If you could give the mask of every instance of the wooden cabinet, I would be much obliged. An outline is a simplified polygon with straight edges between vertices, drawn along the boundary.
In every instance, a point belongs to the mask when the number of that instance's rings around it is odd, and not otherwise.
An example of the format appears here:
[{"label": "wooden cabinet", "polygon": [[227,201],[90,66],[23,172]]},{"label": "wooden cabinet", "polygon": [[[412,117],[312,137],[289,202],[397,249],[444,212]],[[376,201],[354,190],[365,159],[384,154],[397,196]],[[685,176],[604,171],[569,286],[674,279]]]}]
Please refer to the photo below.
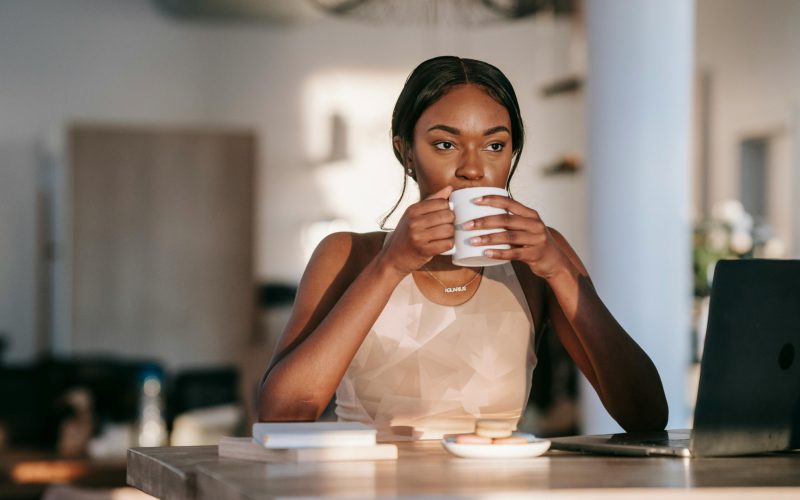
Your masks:
[{"label": "wooden cabinet", "polygon": [[254,304],[253,249],[254,207],[253,198],[257,140],[252,132],[89,125],[72,126],[67,134],[65,245],[65,271],[59,287],[62,308],[56,307],[55,321],[62,351],[74,355],[105,353],[161,359],[168,368],[239,362],[253,326]]}]

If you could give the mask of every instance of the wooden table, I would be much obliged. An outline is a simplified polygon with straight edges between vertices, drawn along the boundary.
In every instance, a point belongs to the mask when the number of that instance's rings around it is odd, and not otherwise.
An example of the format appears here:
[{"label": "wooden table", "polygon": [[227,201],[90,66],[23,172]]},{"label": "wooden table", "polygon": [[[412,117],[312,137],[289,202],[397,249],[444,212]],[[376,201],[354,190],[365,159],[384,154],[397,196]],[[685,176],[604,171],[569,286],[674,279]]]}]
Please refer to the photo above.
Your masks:
[{"label": "wooden table", "polygon": [[127,483],[163,500],[207,499],[212,500],[311,497],[341,497],[345,498],[446,496],[453,497],[477,497],[574,498],[638,498],[646,494],[649,500],[677,496],[684,498],[800,498],[800,454],[776,454],[752,457],[687,459],[646,457],[639,458],[595,456],[552,451],[542,457],[520,460],[480,460],[462,459],[449,455],[438,442],[399,443],[399,458],[395,461],[277,464],[219,458],[215,446],[142,448],[131,448],[128,453]]}]

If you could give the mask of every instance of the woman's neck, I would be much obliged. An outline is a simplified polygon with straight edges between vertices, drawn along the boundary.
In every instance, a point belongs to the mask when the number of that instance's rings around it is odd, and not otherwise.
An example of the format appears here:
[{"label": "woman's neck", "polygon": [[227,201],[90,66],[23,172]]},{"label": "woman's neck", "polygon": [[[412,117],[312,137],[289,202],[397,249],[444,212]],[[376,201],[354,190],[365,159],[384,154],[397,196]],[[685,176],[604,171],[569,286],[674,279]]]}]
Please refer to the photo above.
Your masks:
[{"label": "woman's neck", "polygon": [[[424,265],[422,269],[432,272],[443,272],[466,271],[472,270],[473,272],[479,270],[460,266],[458,266],[452,263],[452,257],[448,255],[439,255],[432,258],[429,262]],[[472,274],[467,272],[466,272],[463,274]]]}]

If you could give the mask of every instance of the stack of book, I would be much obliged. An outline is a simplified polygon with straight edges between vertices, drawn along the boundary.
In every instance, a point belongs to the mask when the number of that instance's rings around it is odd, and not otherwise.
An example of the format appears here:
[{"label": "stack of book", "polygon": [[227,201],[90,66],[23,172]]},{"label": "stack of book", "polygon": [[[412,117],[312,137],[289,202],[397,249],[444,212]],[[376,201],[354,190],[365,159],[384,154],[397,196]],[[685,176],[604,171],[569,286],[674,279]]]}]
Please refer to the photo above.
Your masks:
[{"label": "stack of book", "polygon": [[223,437],[219,443],[218,452],[220,457],[254,460],[270,462],[311,462],[373,460],[389,460],[397,458],[397,447],[393,444],[377,444],[376,439],[376,430],[368,425],[352,422],[296,422],[291,423],[254,423],[252,438],[241,438]]}]

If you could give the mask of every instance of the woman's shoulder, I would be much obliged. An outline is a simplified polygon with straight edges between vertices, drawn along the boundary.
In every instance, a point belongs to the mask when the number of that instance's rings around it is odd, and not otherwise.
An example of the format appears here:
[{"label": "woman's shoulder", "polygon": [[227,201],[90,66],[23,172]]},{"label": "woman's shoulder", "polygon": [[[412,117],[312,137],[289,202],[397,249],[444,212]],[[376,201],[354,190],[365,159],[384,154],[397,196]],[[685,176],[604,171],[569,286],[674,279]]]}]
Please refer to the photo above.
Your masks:
[{"label": "woman's shoulder", "polygon": [[319,243],[311,259],[313,263],[321,264],[326,267],[334,267],[340,269],[348,269],[354,271],[360,271],[379,252],[382,247],[387,233],[383,232],[358,233],[352,232],[336,232],[327,236]]},{"label": "woman's shoulder", "polygon": [[388,237],[389,233],[382,231],[373,231],[375,232],[359,233],[349,233],[353,239],[356,249],[373,255],[376,254],[380,251],[384,244],[385,239]]},{"label": "woman's shoulder", "polygon": [[376,231],[376,232],[361,233],[351,232],[338,232],[332,233],[325,237],[320,243],[317,248],[317,252],[332,253],[347,256],[354,254],[359,255],[367,255],[374,256],[382,248],[387,232]]}]

